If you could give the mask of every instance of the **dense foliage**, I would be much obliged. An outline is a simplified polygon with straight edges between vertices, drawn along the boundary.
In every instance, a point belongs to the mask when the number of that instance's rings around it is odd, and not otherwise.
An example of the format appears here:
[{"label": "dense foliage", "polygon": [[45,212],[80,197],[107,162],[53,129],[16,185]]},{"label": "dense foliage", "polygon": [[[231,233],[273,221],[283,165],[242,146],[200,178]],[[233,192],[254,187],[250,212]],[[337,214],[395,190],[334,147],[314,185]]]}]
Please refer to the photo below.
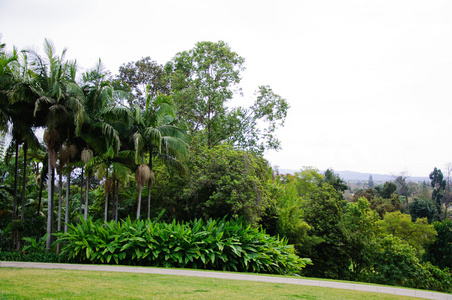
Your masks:
[{"label": "dense foliage", "polygon": [[61,252],[67,254],[71,261],[87,263],[114,263],[118,264],[173,267],[198,268],[218,270],[257,272],[283,274],[291,274],[298,273],[311,260],[298,258],[294,253],[293,246],[288,245],[286,240],[280,240],[267,234],[257,228],[252,228],[240,220],[234,221],[216,221],[211,219],[206,222],[198,219],[188,223],[181,223],[174,221],[170,223],[163,223],[155,221],[132,220],[128,219],[122,222],[104,222],[88,220],[82,220],[78,225],[71,225],[68,232],[59,234],[59,242],[64,244]]},{"label": "dense foliage", "polygon": [[[193,49],[177,53],[170,62],[160,65],[149,57],[122,65],[117,76],[104,69],[101,62],[80,75],[75,61],[66,60],[66,49],[58,55],[53,44],[46,39],[43,56],[35,51],[8,51],[0,44],[0,201],[0,258],[39,261],[73,261],[93,263],[115,263],[291,274],[371,282],[450,291],[451,234],[450,207],[452,200],[450,174],[435,168],[430,175],[431,182],[411,183],[405,173],[388,182],[377,182],[371,176],[366,183],[345,183],[331,168],[322,173],[313,168],[305,168],[294,174],[281,174],[271,168],[263,156],[264,150],[281,148],[275,132],[284,123],[289,107],[288,102],[268,86],[259,86],[250,107],[231,107],[229,101],[241,95],[240,83],[245,61],[224,42],[199,42]],[[44,131],[43,142],[39,143],[37,130]],[[307,260],[299,257],[312,257],[312,266]]]},{"label": "dense foliage", "polygon": [[448,268],[452,270],[452,220],[445,220],[441,222],[434,222],[434,227],[438,235],[436,239],[430,243],[427,247],[425,256],[425,260],[429,261],[433,264],[442,268]]}]

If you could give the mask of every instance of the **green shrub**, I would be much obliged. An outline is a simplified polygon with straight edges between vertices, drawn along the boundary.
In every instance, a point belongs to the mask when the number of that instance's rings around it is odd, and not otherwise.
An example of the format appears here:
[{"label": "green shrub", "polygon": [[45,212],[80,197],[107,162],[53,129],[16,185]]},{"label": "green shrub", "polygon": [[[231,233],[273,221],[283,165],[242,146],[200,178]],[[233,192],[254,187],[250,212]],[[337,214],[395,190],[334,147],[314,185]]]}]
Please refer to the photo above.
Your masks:
[{"label": "green shrub", "polygon": [[63,255],[58,255],[54,253],[45,253],[33,252],[29,253],[25,252],[19,252],[14,251],[10,252],[0,252],[0,261],[14,261],[37,262],[60,263],[67,262],[67,256]]},{"label": "green shrub", "polygon": [[434,227],[438,234],[435,240],[427,246],[425,254],[423,258],[425,261],[429,261],[433,264],[441,268],[452,268],[452,221],[448,219],[441,222],[434,222]]},{"label": "green shrub", "polygon": [[448,269],[443,270],[429,263],[421,263],[416,255],[416,251],[412,246],[396,237],[390,236],[386,236],[380,242],[380,249],[375,249],[373,256],[373,265],[371,269],[361,275],[360,280],[375,283],[408,287],[414,288],[434,290],[442,292],[452,292],[452,276]]},{"label": "green shrub", "polygon": [[298,273],[311,260],[299,258],[294,252],[293,246],[287,244],[287,241],[270,236],[260,229],[248,226],[242,220],[228,221],[224,219],[219,221],[213,220],[206,221],[196,220],[189,223],[161,223],[157,221],[133,221],[129,218],[120,223],[112,222],[104,223],[100,221],[81,220],[80,224],[70,226],[68,232],[57,234],[59,241],[63,244],[62,253],[66,253],[72,261],[87,263],[111,263],[132,265],[194,268],[218,270],[256,272],[283,274],[289,274]]}]

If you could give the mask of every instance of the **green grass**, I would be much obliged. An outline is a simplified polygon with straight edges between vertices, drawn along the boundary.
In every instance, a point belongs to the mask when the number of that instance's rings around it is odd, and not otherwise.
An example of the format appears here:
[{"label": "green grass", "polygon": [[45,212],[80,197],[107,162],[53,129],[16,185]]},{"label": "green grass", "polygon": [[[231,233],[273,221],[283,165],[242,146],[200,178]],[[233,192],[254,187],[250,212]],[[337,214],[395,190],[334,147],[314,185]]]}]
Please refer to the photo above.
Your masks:
[{"label": "green grass", "polygon": [[399,299],[412,299],[407,297],[384,294],[337,289],[284,284],[192,277],[144,274],[88,271],[58,270],[36,269],[0,268],[0,299],[137,299],[264,299]]}]

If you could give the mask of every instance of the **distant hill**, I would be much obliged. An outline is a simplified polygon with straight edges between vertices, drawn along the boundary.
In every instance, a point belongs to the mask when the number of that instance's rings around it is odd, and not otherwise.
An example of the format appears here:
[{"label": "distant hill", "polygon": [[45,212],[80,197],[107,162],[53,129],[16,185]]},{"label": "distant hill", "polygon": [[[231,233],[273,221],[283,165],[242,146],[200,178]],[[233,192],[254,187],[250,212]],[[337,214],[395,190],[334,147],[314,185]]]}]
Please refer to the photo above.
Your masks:
[{"label": "distant hill", "polygon": [[[396,176],[384,174],[364,173],[349,171],[333,171],[340,176],[340,178],[347,182],[354,181],[368,181],[371,174],[374,182],[380,182],[393,181]],[[416,182],[424,182],[422,181],[430,182],[430,179],[427,177],[408,177],[407,181]],[[293,174],[301,170],[280,169],[278,173],[285,174]],[[324,170],[319,172],[324,173]]]}]

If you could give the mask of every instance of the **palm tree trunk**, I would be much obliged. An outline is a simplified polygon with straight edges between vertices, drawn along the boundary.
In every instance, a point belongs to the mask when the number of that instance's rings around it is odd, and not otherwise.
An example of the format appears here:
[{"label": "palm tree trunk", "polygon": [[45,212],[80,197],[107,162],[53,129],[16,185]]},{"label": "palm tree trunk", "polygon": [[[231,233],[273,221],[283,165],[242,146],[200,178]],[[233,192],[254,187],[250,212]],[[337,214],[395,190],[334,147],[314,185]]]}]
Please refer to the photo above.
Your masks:
[{"label": "palm tree trunk", "polygon": [[108,217],[108,199],[109,191],[110,187],[108,187],[108,169],[106,173],[105,190],[105,202],[104,217],[104,221],[106,224]]},{"label": "palm tree trunk", "polygon": [[147,206],[147,219],[150,220],[150,214],[151,204],[150,206],[151,200],[151,183],[150,181],[148,185],[148,189]]},{"label": "palm tree trunk", "polygon": [[64,232],[66,233],[68,229],[69,217],[69,203],[70,187],[71,169],[70,169],[66,178],[67,178],[66,183],[66,190],[65,209],[65,217]]},{"label": "palm tree trunk", "polygon": [[116,204],[115,207],[115,221],[118,222],[118,218],[119,204],[119,179],[116,180],[115,199]]},{"label": "palm tree trunk", "polygon": [[53,178],[52,177],[52,169],[50,155],[50,149],[48,149],[48,154],[49,152],[48,159],[48,203],[47,228],[46,253],[50,251],[51,240],[52,230],[52,215],[53,211],[52,210],[52,195],[51,197],[52,191],[52,186],[51,182]]},{"label": "palm tree trunk", "polygon": [[[21,206],[21,219],[22,223],[24,221],[25,203],[25,199],[26,179],[27,157],[27,152],[28,146],[27,148],[27,143],[25,142],[23,147],[24,155],[23,177],[22,185]],[[21,241],[23,233],[24,232],[17,232],[17,245],[16,250],[20,252],[21,246]]]},{"label": "palm tree trunk", "polygon": [[41,205],[42,201],[42,194],[44,183],[44,182],[43,178],[41,178],[39,194],[39,199],[37,211],[37,216],[39,216],[40,212]]},{"label": "palm tree trunk", "polygon": [[14,221],[16,219],[17,203],[17,197],[18,179],[18,167],[19,149],[19,145],[17,141],[16,142],[16,148],[15,167],[15,179],[14,183],[13,202],[13,212],[12,217]]},{"label": "palm tree trunk", "polygon": [[[17,196],[18,176],[18,163],[19,149],[19,145],[17,141],[16,140],[16,144],[15,171],[14,189],[13,194],[13,203],[12,220],[13,222],[16,218],[17,204]],[[11,249],[15,249],[16,242],[17,230],[12,230],[11,233]]]},{"label": "palm tree trunk", "polygon": [[[62,179],[63,181],[62,166],[59,166],[58,174],[59,176],[59,186],[58,184],[59,192],[58,211],[57,228],[57,232],[60,232],[61,230],[61,225],[62,205],[62,200],[63,184]],[[57,245],[56,252],[56,254],[59,254],[60,246],[59,242]]]},{"label": "palm tree trunk", "polygon": [[79,211],[79,215],[82,215],[83,198],[83,186],[84,172],[84,168],[82,167],[81,179],[80,188],[80,202]]},{"label": "palm tree trunk", "polygon": [[88,209],[89,191],[89,187],[90,173],[88,170],[86,173],[85,194],[85,202],[84,215],[84,219],[87,220],[88,216]]},{"label": "palm tree trunk", "polygon": [[110,195],[111,195],[110,199],[112,200],[110,203],[110,205],[112,212],[111,211],[112,215],[111,220],[115,220],[115,204],[114,200],[116,196],[115,192],[116,192],[115,184],[114,173],[114,171],[111,178],[111,188],[112,190]]},{"label": "palm tree trunk", "polygon": [[54,209],[55,203],[55,198],[54,200],[55,190],[55,167],[52,167],[51,186],[51,220],[52,232],[54,232],[54,213],[55,207]]},{"label": "palm tree trunk", "polygon": [[141,204],[141,197],[143,185],[142,184],[138,184],[138,195],[137,212],[137,220],[141,219],[140,218]]},{"label": "palm tree trunk", "polygon": [[[150,220],[150,212],[151,204],[150,206],[151,200],[151,194],[152,182],[153,181],[149,180],[148,186],[148,190],[147,207],[147,219]],[[149,152],[149,167],[152,173],[152,146],[151,144],[151,148]]]},{"label": "palm tree trunk", "polygon": [[21,218],[22,222],[24,220],[25,202],[25,198],[26,180],[27,160],[27,153],[28,147],[26,142],[25,142],[23,147],[24,155],[23,177],[22,192],[22,199]]}]

